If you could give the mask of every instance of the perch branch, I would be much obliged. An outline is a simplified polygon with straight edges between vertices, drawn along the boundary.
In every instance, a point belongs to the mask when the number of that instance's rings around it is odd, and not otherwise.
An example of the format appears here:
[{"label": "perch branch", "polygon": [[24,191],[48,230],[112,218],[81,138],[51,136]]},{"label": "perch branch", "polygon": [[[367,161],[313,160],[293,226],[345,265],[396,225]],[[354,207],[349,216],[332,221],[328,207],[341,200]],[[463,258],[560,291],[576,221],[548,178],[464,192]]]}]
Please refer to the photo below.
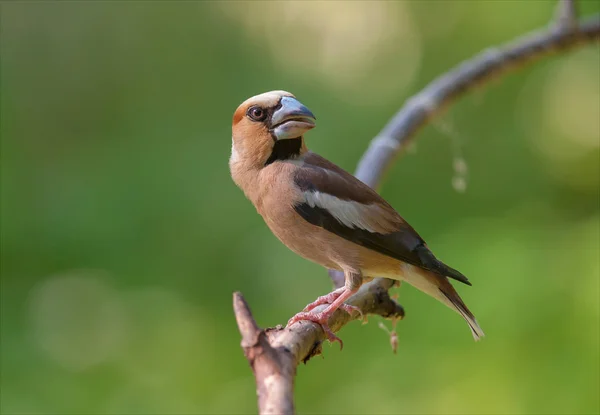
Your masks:
[{"label": "perch branch", "polygon": [[[307,321],[284,328],[280,326],[264,330],[260,329],[252,316],[249,307],[241,293],[236,292],[233,296],[234,311],[239,329],[242,335],[242,349],[254,373],[258,398],[259,414],[293,414],[293,384],[297,366],[302,362],[306,363],[309,359],[320,354],[325,336],[321,326]],[[388,291],[396,281],[384,279],[380,284],[377,279],[362,286],[359,290],[347,303],[359,307],[365,315],[374,314],[389,318],[401,318],[405,315],[403,308],[390,298]],[[330,320],[330,329],[337,331],[354,318],[342,310],[337,310]],[[327,306],[323,305],[316,308],[319,312]]]},{"label": "perch branch", "polygon": [[[377,188],[384,174],[418,131],[447,106],[471,90],[496,76],[515,69],[555,52],[563,52],[580,45],[600,39],[600,15],[577,21],[574,0],[560,0],[555,20],[551,27],[531,33],[501,47],[487,49],[473,58],[464,62],[432,82],[416,95],[409,99],[401,109],[372,141],[359,163],[355,176],[372,187]],[[297,323],[285,328],[280,326],[262,330],[256,323],[247,304],[240,293],[234,293],[234,309],[239,329],[242,335],[242,347],[254,373],[257,386],[259,414],[294,414],[293,385],[297,365],[321,353],[321,346],[326,337],[320,326],[310,322]],[[348,303],[359,307],[365,315],[374,314],[389,318],[402,318],[404,314],[403,308],[390,298],[388,291],[395,283],[391,280],[378,278],[363,285],[357,294],[350,298]],[[329,325],[335,333],[356,317],[339,310],[330,318]],[[336,271],[329,271],[334,283],[338,287],[343,284],[343,275]]]}]

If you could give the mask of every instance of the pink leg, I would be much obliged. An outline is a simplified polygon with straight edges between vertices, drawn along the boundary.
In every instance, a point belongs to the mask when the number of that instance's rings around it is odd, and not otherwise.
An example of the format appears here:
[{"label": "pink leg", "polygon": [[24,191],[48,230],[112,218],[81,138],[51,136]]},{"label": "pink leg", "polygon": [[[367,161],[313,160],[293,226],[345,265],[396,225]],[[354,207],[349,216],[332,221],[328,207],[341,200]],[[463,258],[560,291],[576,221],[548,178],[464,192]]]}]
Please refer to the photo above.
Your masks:
[{"label": "pink leg", "polygon": [[341,288],[337,289],[330,293],[326,295],[318,297],[317,300],[307,305],[302,311],[306,312],[310,311],[320,305],[333,303],[345,290],[345,286]]},{"label": "pink leg", "polygon": [[[347,289],[344,287],[337,289],[327,295],[318,297],[317,300],[307,305],[303,310],[303,312],[307,312],[312,310],[317,307],[324,304],[331,304]],[[353,312],[358,312],[361,317],[363,317],[363,313],[358,307],[346,304],[342,304],[339,308],[343,309],[345,311],[349,314],[352,315]]]},{"label": "pink leg", "polygon": [[[334,334],[327,324],[330,317],[338,308],[342,308],[349,313],[348,308],[352,311],[359,308],[346,305],[343,303],[357,291],[358,291],[358,287],[352,289],[350,288],[344,287],[318,299],[313,303],[309,304],[305,310],[308,309],[309,311],[304,311],[297,314],[288,321],[288,326],[302,320],[312,321],[321,325],[330,342],[339,341],[341,350],[343,347],[343,343],[341,339]],[[321,312],[310,311],[318,305],[328,303],[332,298],[333,301],[326,309]]]}]

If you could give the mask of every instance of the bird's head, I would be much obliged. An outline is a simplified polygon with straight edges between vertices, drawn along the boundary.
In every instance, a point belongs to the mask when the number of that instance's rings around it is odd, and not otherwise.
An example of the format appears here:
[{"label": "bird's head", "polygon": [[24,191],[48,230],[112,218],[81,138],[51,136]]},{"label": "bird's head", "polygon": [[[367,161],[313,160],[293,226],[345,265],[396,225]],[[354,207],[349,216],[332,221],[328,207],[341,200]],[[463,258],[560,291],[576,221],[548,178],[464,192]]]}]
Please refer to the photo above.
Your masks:
[{"label": "bird's head", "polygon": [[305,149],[302,136],[305,132],[315,127],[315,118],[311,111],[296,99],[294,95],[285,91],[273,91],[250,97],[238,107],[233,116],[232,129],[232,149],[231,162],[243,161],[259,167],[267,165],[276,160],[298,157]]}]

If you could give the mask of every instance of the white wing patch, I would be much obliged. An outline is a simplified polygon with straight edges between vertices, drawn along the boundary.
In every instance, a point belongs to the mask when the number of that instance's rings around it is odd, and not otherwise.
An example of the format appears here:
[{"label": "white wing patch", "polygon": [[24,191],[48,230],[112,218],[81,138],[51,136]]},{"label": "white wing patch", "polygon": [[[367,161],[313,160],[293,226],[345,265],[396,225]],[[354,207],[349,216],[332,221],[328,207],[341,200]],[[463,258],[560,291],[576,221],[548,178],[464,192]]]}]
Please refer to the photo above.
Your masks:
[{"label": "white wing patch", "polygon": [[350,228],[358,228],[371,232],[388,233],[391,228],[394,228],[395,222],[389,215],[389,213],[377,204],[364,204],[354,201],[343,200],[329,194],[320,192],[312,192],[308,191],[303,193],[307,204],[311,207],[318,207],[326,210],[342,224]]}]

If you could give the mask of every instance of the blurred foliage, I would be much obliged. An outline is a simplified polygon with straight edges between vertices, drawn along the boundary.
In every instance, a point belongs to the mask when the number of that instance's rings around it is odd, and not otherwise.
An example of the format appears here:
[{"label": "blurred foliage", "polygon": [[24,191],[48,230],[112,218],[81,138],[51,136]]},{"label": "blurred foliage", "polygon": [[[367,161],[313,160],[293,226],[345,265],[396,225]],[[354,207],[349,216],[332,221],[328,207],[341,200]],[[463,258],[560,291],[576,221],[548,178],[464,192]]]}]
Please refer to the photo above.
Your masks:
[{"label": "blurred foliage", "polygon": [[[243,291],[261,326],[278,325],[331,287],[324,269],[288,252],[272,235],[228,175],[232,111],[247,97],[275,88],[293,91],[318,117],[318,128],[306,136],[311,149],[352,171],[367,144],[404,101],[439,74],[481,50],[546,24],[554,12],[555,1],[253,2],[5,2],[1,3],[1,359],[1,413],[255,413],[253,377],[243,356],[231,308],[232,291]],[[448,309],[408,286],[399,290],[408,315],[399,325],[399,355],[392,355],[387,335],[372,317],[368,325],[353,323],[341,332],[346,348],[325,347],[325,356],[299,368],[296,405],[300,413],[599,413],[600,98],[598,44],[551,58],[502,78],[461,100],[436,122],[422,131],[414,147],[388,174],[382,193],[428,242],[438,256],[470,277],[474,287],[458,287],[488,336],[480,343],[474,343],[464,322]],[[598,1],[579,1],[582,14],[600,10]],[[452,187],[466,179],[464,194]],[[453,170],[466,162],[468,173]]]}]

